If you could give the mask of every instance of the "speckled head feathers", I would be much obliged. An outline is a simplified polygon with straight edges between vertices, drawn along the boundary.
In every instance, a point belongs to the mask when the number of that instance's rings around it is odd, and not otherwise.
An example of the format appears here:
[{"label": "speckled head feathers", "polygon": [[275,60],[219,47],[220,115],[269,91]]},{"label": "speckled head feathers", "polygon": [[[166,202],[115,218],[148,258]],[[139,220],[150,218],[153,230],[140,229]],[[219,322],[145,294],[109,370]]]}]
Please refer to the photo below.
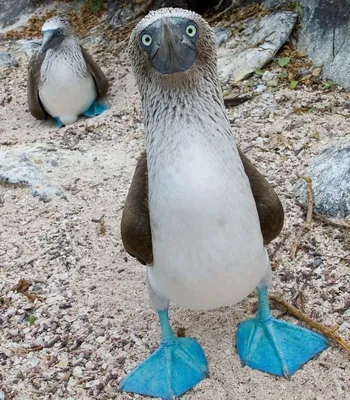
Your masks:
[{"label": "speckled head feathers", "polygon": [[[217,80],[216,63],[217,63],[215,42],[212,30],[208,23],[199,15],[194,12],[178,8],[163,8],[156,11],[151,12],[139,22],[132,32],[129,42],[129,53],[132,63],[133,69],[139,85],[144,81],[162,82],[166,84],[177,85],[181,83],[189,85],[189,81],[205,75]],[[195,44],[192,45],[195,47],[195,58],[193,62],[189,63],[190,68],[183,68],[180,72],[165,74],[160,73],[152,64],[154,52],[147,52],[141,41],[143,33],[154,26],[158,26],[157,22],[159,21],[159,26],[162,22],[171,21],[180,21],[184,21],[189,23],[193,22],[198,28]],[[186,47],[185,38],[180,31],[172,32],[176,39]],[[155,39],[159,45],[159,36]],[[178,57],[175,53],[174,58]],[[180,25],[175,22],[174,25]],[[185,58],[179,62],[186,60]]]},{"label": "speckled head feathers", "polygon": [[149,12],[136,26],[133,33],[137,34],[139,33],[154,22],[162,18],[173,17],[181,17],[191,19],[199,24],[201,23],[207,24],[210,30],[209,26],[203,18],[198,14],[192,11],[187,10],[179,8],[161,8],[161,9],[154,11]]},{"label": "speckled head feathers", "polygon": [[44,23],[41,31],[44,32],[50,30],[62,29],[65,35],[73,34],[74,33],[72,28],[68,21],[61,17],[58,16],[54,16],[56,17],[51,18]]}]

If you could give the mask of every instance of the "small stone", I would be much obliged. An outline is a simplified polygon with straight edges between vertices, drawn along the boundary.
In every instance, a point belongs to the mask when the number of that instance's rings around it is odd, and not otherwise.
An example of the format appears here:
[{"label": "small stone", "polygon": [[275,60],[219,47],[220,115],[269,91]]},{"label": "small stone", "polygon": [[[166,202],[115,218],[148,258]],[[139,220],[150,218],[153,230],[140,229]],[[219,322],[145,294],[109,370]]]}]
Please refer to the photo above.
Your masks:
[{"label": "small stone", "polygon": [[6,399],[5,394],[3,391],[0,391],[0,400],[5,400]]},{"label": "small stone", "polygon": [[28,363],[32,368],[35,367],[40,364],[40,359],[36,357],[33,357],[28,359]]},{"label": "small stone", "polygon": [[95,380],[87,382],[85,386],[87,389],[95,387],[100,384],[100,380]]},{"label": "small stone", "polygon": [[261,93],[267,89],[267,87],[266,86],[261,84],[262,85],[256,85],[258,86],[254,89],[254,93],[258,93],[257,94]]},{"label": "small stone", "polygon": [[68,365],[68,359],[63,359],[59,361],[60,362],[56,364],[55,367],[60,368],[66,368]]},{"label": "small stone", "polygon": [[321,258],[317,257],[316,257],[313,262],[313,266],[316,267],[321,266],[319,265],[323,264],[323,260]]},{"label": "small stone", "polygon": [[266,82],[274,79],[275,75],[275,73],[271,71],[265,71],[262,76],[262,80]]},{"label": "small stone", "polygon": [[267,81],[266,84],[268,87],[277,87],[278,85],[278,81],[275,79],[274,79]]},{"label": "small stone", "polygon": [[77,367],[73,368],[73,376],[77,377],[81,377],[83,375],[83,371],[81,367],[79,366],[75,366]]},{"label": "small stone", "polygon": [[97,337],[96,341],[101,344],[104,342],[105,342],[106,338],[104,336],[101,336]]},{"label": "small stone", "polygon": [[14,337],[18,335],[19,334],[19,330],[17,329],[10,329],[9,332],[10,336]]}]

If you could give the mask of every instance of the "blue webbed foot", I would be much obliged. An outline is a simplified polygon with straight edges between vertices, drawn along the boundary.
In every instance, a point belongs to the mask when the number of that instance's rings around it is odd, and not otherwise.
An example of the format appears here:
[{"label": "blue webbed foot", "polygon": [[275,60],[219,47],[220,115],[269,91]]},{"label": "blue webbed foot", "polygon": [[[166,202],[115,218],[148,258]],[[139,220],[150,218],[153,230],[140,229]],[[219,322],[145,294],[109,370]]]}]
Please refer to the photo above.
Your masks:
[{"label": "blue webbed foot", "polygon": [[275,375],[289,377],[295,372],[304,364],[328,347],[328,342],[324,336],[304,328],[282,321],[277,320],[271,316],[269,309],[267,293],[267,288],[258,289],[259,299],[259,306],[257,317],[243,322],[239,326],[237,334],[237,346],[239,355],[243,364],[262,371]]},{"label": "blue webbed foot", "polygon": [[109,108],[107,105],[101,104],[96,101],[94,101],[89,108],[82,113],[85,116],[89,117],[93,117],[99,115]]},{"label": "blue webbed foot", "polygon": [[54,127],[56,128],[60,128],[64,125],[63,124],[60,118],[59,117],[55,117],[53,118],[54,120]]},{"label": "blue webbed foot", "polygon": [[177,338],[172,331],[168,322],[167,310],[159,312],[162,329],[162,342],[158,349],[142,363],[127,375],[122,381],[120,385],[121,390],[127,392],[131,392],[160,398],[169,400],[181,395],[193,387],[208,375],[208,368],[205,355],[201,347],[195,339],[191,338]]}]

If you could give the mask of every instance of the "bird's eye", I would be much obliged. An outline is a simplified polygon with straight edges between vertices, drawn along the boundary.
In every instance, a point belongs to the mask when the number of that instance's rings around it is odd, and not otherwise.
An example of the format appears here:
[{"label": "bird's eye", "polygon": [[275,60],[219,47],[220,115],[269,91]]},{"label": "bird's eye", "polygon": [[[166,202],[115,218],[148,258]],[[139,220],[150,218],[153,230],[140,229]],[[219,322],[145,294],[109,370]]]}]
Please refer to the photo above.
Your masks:
[{"label": "bird's eye", "polygon": [[57,29],[59,30],[57,31],[59,35],[62,35],[63,33],[63,29],[59,28],[61,29]]},{"label": "bird's eye", "polygon": [[148,47],[149,46],[150,46],[152,42],[152,38],[151,35],[147,34],[143,34],[141,40],[143,45]]},{"label": "bird's eye", "polygon": [[186,32],[189,37],[194,37],[196,35],[197,31],[197,29],[195,25],[191,24],[189,24],[186,28]]}]

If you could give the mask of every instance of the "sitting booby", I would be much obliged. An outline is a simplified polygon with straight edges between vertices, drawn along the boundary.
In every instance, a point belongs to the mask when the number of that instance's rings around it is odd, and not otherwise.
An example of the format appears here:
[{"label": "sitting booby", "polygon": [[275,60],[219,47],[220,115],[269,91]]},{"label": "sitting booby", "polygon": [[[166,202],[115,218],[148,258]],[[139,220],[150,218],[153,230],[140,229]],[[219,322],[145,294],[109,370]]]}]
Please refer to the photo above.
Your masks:
[{"label": "sitting booby", "polygon": [[194,338],[177,338],[170,325],[168,315],[169,300],[188,309],[205,310],[238,303],[257,287],[259,303],[256,317],[240,323],[236,335],[238,353],[242,362],[250,367],[281,376],[290,376],[302,365],[328,346],[327,340],[319,334],[272,317],[269,307],[267,290],[271,280],[269,260],[265,246],[280,233],[283,223],[283,208],[274,190],[266,180],[237,148],[225,109],[217,73],[217,60],[213,34],[207,22],[195,13],[180,9],[163,8],[148,15],[136,26],[130,38],[129,49],[133,69],[141,96],[146,135],[146,151],[139,159],[123,211],[121,226],[122,241],[127,252],[147,266],[147,283],[152,307],[158,313],[162,335],[160,347],[121,381],[121,390],[168,399],[181,395],[207,376],[208,368],[204,351]]},{"label": "sitting booby", "polygon": [[77,120],[78,116],[82,114],[88,117],[92,117],[100,114],[109,107],[100,103],[96,100],[105,96],[108,89],[108,82],[104,74],[92,58],[80,44],[70,24],[65,20],[59,17],[53,17],[44,23],[42,29],[43,39],[41,49],[31,58],[28,69],[28,86],[27,90],[29,109],[32,115],[36,118],[42,120],[46,118],[47,113],[54,118],[56,127],[73,123]]}]

